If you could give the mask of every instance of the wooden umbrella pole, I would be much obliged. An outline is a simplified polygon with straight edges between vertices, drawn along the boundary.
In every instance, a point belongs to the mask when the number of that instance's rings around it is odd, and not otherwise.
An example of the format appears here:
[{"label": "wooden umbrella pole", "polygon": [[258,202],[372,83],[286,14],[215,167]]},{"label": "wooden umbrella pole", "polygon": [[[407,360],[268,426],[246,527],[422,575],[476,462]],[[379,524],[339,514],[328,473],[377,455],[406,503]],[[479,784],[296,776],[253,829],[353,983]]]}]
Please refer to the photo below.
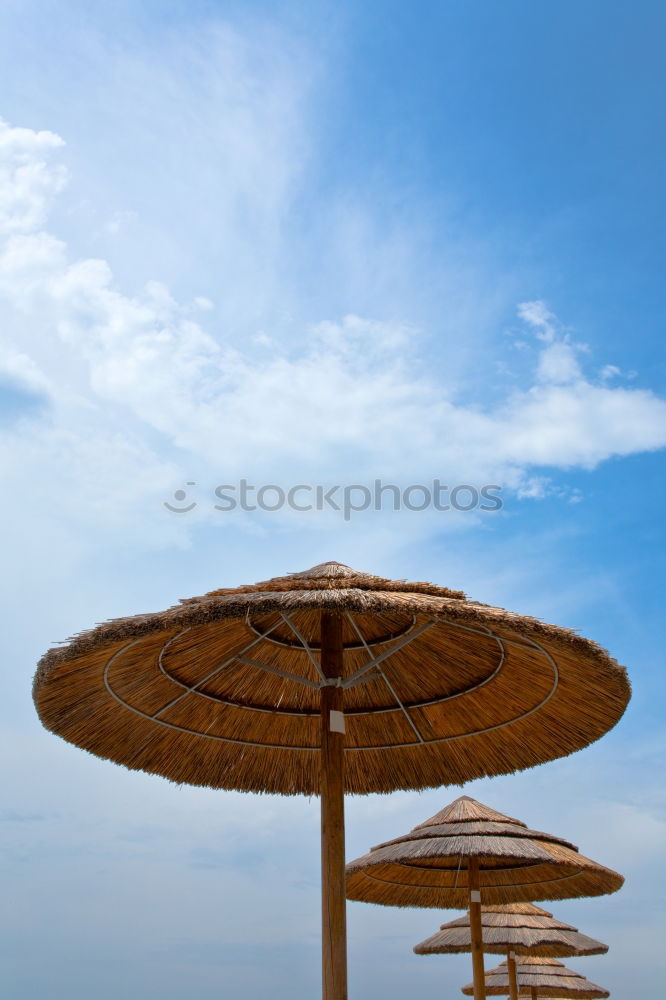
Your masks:
[{"label": "wooden umbrella pole", "polygon": [[538,1000],[538,996],[537,989],[536,987],[531,987],[531,1000]]},{"label": "wooden umbrella pole", "polygon": [[[344,743],[343,688],[332,683],[321,688],[321,841],[322,875],[322,1000],[347,1000],[346,909],[345,876],[344,789]],[[335,680],[342,677],[343,667],[342,617],[335,612],[321,612],[321,669],[325,678]]]},{"label": "wooden umbrella pole", "polygon": [[509,949],[507,956],[508,975],[510,991],[510,1000],[518,1000],[518,991],[516,967],[514,952]]},{"label": "wooden umbrella pole", "polygon": [[485,985],[485,977],[483,953],[481,906],[479,872],[479,863],[477,858],[469,857],[468,862],[469,906],[474,989],[474,1000],[486,1000]]}]

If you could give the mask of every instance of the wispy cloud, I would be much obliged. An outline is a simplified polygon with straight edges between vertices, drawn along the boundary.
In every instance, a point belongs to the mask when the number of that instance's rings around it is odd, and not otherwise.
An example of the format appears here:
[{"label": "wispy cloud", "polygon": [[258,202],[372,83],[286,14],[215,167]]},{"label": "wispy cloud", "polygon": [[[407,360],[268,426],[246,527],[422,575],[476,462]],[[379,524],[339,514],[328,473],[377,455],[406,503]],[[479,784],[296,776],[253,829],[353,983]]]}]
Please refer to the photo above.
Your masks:
[{"label": "wispy cloud", "polygon": [[445,371],[426,363],[430,344],[427,333],[405,323],[349,315],[317,322],[287,344],[266,330],[244,347],[204,327],[203,302],[179,303],[163,283],[152,281],[134,295],[124,294],[105,259],[73,259],[66,243],[43,227],[51,201],[62,188],[64,173],[56,155],[63,143],[55,134],[2,125],[5,236],[0,255],[0,287],[8,314],[3,370],[50,395],[53,411],[39,428],[22,429],[12,445],[24,459],[43,462],[45,449],[54,452],[72,487],[90,478],[90,462],[103,477],[96,453],[115,480],[133,484],[123,508],[152,484],[164,485],[173,471],[174,447],[183,459],[225,475],[260,474],[289,478],[325,472],[330,476],[386,474],[401,478],[441,471],[464,480],[492,481],[537,498],[535,471],[573,467],[592,468],[611,456],[632,454],[666,445],[666,403],[648,390],[607,384],[583,371],[583,346],[572,341],[552,311],[541,301],[521,302],[517,312],[538,343],[531,380],[489,404],[471,406],[454,391]]}]

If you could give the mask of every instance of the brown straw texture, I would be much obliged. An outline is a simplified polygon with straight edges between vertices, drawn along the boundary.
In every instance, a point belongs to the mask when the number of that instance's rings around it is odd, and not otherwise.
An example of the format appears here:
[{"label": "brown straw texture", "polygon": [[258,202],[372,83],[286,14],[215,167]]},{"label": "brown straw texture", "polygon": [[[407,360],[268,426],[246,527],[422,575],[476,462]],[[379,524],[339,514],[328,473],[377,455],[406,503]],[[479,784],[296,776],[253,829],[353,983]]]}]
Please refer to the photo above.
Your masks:
[{"label": "brown straw texture", "polygon": [[[579,1000],[602,1000],[610,995],[608,991],[551,958],[527,957],[515,962],[519,995],[529,995],[532,988],[536,988],[539,997],[575,998]],[[505,962],[498,967],[487,972],[485,976],[486,995],[506,995],[510,993],[507,963]],[[469,984],[461,989],[465,995],[473,995],[473,985]]]},{"label": "brown straw texture", "polygon": [[621,717],[631,694],[626,674],[602,648],[567,629],[465,599],[464,594],[429,584],[389,580],[357,572],[338,563],[326,563],[310,570],[250,586],[214,591],[161,612],[109,621],[48,652],[39,663],[33,694],[43,725],[70,742],[104,758],[176,781],[222,788],[290,794],[319,792],[320,696],[318,666],[321,612],[327,610],[343,614],[344,681],[348,681],[375,657],[385,657],[345,689],[346,743],[346,790],[354,794],[458,784],[480,776],[514,772],[574,752],[604,735]]},{"label": "brown straw texture", "polygon": [[[409,834],[375,847],[366,855],[347,865],[347,895],[349,899],[394,906],[463,908],[469,904],[468,866],[470,857],[478,859],[481,900],[484,904],[502,904],[531,899],[562,899],[583,896],[594,896],[614,892],[623,884],[622,876],[581,855],[573,845],[552,836],[529,830],[521,822],[503,816],[471,798],[463,796]],[[489,821],[490,815],[500,818]],[[450,822],[439,822],[443,817]]]},{"label": "brown straw texture", "polygon": [[[482,906],[483,950],[490,953],[505,954],[509,949],[520,955],[535,954],[542,957],[561,957],[602,954],[608,952],[608,946],[581,933],[574,927],[553,918],[551,913],[529,903],[516,903],[503,906]],[[415,946],[414,952],[421,955],[462,953],[471,951],[470,917],[468,912],[462,917],[441,925],[440,931]]]}]

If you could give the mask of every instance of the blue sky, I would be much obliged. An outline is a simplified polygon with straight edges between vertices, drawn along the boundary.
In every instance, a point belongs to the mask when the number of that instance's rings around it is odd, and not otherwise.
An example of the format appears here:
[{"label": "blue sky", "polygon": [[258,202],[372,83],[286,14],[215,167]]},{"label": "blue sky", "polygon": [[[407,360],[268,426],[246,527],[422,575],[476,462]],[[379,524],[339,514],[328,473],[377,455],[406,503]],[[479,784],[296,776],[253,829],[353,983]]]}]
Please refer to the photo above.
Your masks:
[{"label": "blue sky", "polygon": [[[462,3],[85,3],[26,0],[4,3],[0,18],[0,430],[5,563],[2,731],[7,761],[0,812],[8,912],[2,928],[7,996],[179,999],[194,987],[201,998],[317,995],[318,979],[318,803],[183,789],[91,758],[41,730],[29,696],[34,663],[49,645],[104,618],[159,608],[214,587],[251,582],[333,558],[387,576],[428,579],[590,634],[629,667],[635,695],[625,719],[603,741],[567,760],[466,789],[494,807],[577,842],[584,852],[628,876],[618,896],[558,904],[556,914],[611,945],[609,956],[570,963],[617,995],[661,988],[666,920],[657,885],[666,843],[662,670],[663,449],[666,444],[663,269],[664,237],[663,5],[655,2]],[[502,512],[358,512],[346,523],[337,512],[222,513],[213,509],[215,486],[246,478],[257,484],[433,483],[501,484]],[[350,905],[350,995],[456,992],[470,977],[467,958],[418,959],[410,949],[450,915]],[[348,856],[412,827],[459,793],[445,790],[349,800]],[[163,505],[185,487],[198,506],[189,515],[170,514]]]}]

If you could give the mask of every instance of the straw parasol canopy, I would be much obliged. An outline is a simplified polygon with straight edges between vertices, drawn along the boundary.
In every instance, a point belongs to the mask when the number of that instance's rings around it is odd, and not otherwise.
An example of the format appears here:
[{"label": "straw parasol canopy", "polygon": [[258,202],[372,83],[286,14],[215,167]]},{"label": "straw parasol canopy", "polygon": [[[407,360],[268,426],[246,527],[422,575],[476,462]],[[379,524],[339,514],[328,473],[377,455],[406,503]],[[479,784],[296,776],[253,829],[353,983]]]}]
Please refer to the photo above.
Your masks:
[{"label": "straw parasol canopy", "polygon": [[386,905],[449,908],[464,908],[469,901],[468,861],[476,861],[479,869],[479,887],[485,904],[506,903],[523,899],[560,899],[601,895],[617,891],[624,881],[621,875],[583,856],[574,845],[554,835],[529,829],[519,820],[506,816],[468,796],[462,796],[407,834],[372,848],[369,853],[347,865],[347,898]]},{"label": "straw parasol canopy", "polygon": [[[552,958],[535,957],[521,958],[516,964],[519,994],[533,997],[574,998],[574,1000],[601,1000],[610,996],[607,990],[591,982],[580,974],[566,967],[560,962]],[[507,963],[505,962],[486,974],[486,993],[491,996],[509,994],[509,980]],[[461,989],[464,995],[473,995],[473,985],[469,984]]]},{"label": "straw parasol canopy", "polygon": [[493,904],[532,899],[556,899],[599,895],[616,891],[623,883],[622,876],[581,855],[573,844],[551,834],[530,830],[520,821],[502,814],[468,796],[462,796],[405,835],[372,848],[369,853],[347,865],[347,895],[349,899],[394,906],[451,907],[469,907],[471,948],[474,968],[475,997],[484,999],[482,903]]},{"label": "straw parasol canopy", "polygon": [[522,769],[574,752],[599,738],[619,720],[631,695],[626,674],[602,648],[566,629],[466,599],[463,593],[430,584],[388,580],[331,562],[254,585],[219,589],[157,613],[117,619],[80,634],[42,657],[35,677],[34,698],[43,725],[65,739],[101,757],[172,780],[216,788],[287,794],[320,794],[322,802],[325,997],[341,1000],[346,996],[344,961],[344,792],[365,793],[429,787]]},{"label": "straw parasol canopy", "polygon": [[[561,957],[605,954],[608,950],[607,945],[579,932],[577,928],[554,918],[552,913],[530,903],[515,903],[504,905],[485,905],[481,907],[484,952],[499,954],[511,951],[518,955],[536,954],[541,957]],[[414,952],[421,955],[462,953],[471,951],[470,911],[462,917],[441,925],[440,931],[415,946]]]},{"label": "straw parasol canopy", "polygon": [[311,569],[251,586],[218,590],[184,601],[166,611],[109,621],[49,651],[40,662],[34,684],[35,703],[46,728],[99,756],[179,782],[230,789],[290,794],[317,794],[320,782],[321,612],[334,612],[342,617],[344,711],[346,719],[346,792],[363,793],[434,787],[527,768],[576,751],[602,736],[622,715],[631,694],[626,674],[602,648],[569,630],[466,599],[463,593],[429,584],[387,580],[329,562]]}]

